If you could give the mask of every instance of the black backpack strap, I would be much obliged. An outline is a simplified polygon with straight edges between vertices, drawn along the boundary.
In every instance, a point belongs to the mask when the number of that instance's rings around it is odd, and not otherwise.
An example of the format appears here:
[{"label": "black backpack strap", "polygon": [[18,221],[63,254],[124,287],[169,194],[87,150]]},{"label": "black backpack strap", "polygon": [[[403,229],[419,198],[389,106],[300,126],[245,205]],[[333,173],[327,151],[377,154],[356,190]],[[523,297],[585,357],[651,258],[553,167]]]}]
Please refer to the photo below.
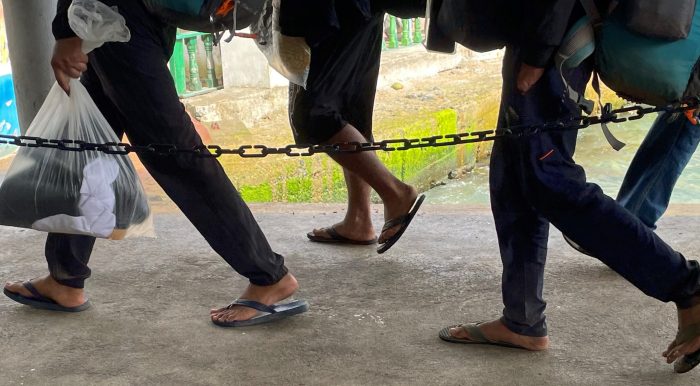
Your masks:
[{"label": "black backpack strap", "polygon": [[[610,130],[606,122],[602,122],[601,127],[603,134],[607,141],[614,150],[619,151],[627,145],[618,139],[614,135]],[[604,118],[609,112],[610,108],[610,104],[602,105],[601,96],[601,91],[600,82],[598,74],[594,70],[593,75],[592,86],[594,90],[598,96],[598,102],[601,108],[601,114]]]},{"label": "black backpack strap", "polygon": [[595,0],[580,0],[581,3],[586,13],[589,17],[593,23],[595,25],[601,22],[602,20],[601,14],[598,9],[597,5],[595,4]]}]

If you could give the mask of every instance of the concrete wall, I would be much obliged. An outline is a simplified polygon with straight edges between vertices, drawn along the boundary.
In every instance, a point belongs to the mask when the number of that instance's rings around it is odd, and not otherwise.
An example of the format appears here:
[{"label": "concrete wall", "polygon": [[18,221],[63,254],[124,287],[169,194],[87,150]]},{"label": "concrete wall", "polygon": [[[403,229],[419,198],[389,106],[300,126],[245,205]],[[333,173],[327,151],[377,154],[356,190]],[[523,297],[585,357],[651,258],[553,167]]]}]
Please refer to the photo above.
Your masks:
[{"label": "concrete wall", "polygon": [[224,88],[239,87],[250,87],[267,88],[288,86],[288,82],[284,77],[269,67],[266,58],[257,47],[253,40],[242,38],[235,38],[229,43],[221,42],[221,57],[223,72]]}]

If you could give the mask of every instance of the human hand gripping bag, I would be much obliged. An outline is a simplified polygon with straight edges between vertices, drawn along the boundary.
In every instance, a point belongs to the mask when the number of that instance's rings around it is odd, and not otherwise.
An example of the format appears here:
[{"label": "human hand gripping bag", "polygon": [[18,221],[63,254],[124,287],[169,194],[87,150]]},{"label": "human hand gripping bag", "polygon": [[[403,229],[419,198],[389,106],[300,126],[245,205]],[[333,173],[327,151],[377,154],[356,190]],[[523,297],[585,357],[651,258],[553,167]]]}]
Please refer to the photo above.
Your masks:
[{"label": "human hand gripping bag", "polygon": [[[76,145],[67,145],[71,150],[63,150],[59,148],[23,147],[19,149],[4,180],[0,184],[0,224],[55,233],[86,235],[109,239],[121,239],[133,236],[153,236],[153,223],[146,195],[133,165],[127,155],[108,154],[98,151],[75,151]],[[60,140],[66,139],[95,143],[118,143],[119,139],[93,101],[84,86],[77,79],[70,82],[70,97],[55,83],[27,132],[26,136]],[[83,41],[83,51],[87,53],[107,42],[124,42],[130,40],[130,33],[122,16],[114,9],[94,0],[74,0],[69,11],[70,26]]]}]

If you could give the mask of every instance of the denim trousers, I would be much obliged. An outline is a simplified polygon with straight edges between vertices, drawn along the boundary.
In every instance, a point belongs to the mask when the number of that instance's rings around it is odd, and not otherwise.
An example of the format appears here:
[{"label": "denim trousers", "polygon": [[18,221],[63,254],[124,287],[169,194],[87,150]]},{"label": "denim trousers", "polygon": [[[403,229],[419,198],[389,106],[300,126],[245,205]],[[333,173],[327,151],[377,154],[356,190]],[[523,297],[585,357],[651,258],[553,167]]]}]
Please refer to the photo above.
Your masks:
[{"label": "denim trousers", "polygon": [[700,143],[700,125],[693,124],[684,114],[663,112],[658,116],[639,148],[628,169],[617,197],[618,202],[637,217],[650,228],[655,229],[656,223],[667,209],[675,185]]},{"label": "denim trousers", "polygon": [[[690,261],[674,250],[636,217],[602,192],[599,186],[587,182],[585,172],[573,159],[576,143],[577,131],[563,130],[516,137],[503,137],[495,141],[490,162],[490,188],[492,208],[503,266],[502,291],[504,306],[502,321],[513,332],[528,336],[545,336],[547,332],[543,286],[544,269],[547,255],[549,228],[551,224],[646,294],[664,302],[675,301],[681,309],[690,307],[694,296],[700,293],[700,265],[695,261]],[[524,95],[516,89],[516,77],[521,63],[518,48],[510,46],[506,50],[503,68],[503,88],[498,127],[512,127],[520,124],[535,125],[558,119],[564,120],[579,113],[578,107],[564,96],[564,84],[558,71],[552,66],[546,69],[542,78]],[[590,62],[566,74],[571,86],[581,93],[590,77]]]}]

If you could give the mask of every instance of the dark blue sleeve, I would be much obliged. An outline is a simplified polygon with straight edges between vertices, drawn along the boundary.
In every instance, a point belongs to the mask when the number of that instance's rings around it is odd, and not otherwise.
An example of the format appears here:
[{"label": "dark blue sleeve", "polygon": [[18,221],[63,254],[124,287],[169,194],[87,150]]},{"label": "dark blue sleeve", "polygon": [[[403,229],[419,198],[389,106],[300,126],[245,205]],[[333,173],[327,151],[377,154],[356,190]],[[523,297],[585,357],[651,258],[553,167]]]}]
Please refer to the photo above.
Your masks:
[{"label": "dark blue sleeve", "polygon": [[73,37],[77,36],[76,35],[71,28],[68,22],[68,17],[67,15],[68,9],[71,4],[71,0],[58,0],[57,12],[52,24],[52,32],[56,40]]},{"label": "dark blue sleeve", "polygon": [[372,13],[370,0],[283,0],[280,5],[280,29],[282,33],[288,36],[304,37],[312,48],[316,46],[340,30],[343,23],[358,23],[365,22],[370,19]]},{"label": "dark blue sleeve", "polygon": [[567,31],[575,5],[578,0],[532,0],[525,3],[521,34],[523,61],[527,64],[537,67],[546,67],[549,63]]}]

